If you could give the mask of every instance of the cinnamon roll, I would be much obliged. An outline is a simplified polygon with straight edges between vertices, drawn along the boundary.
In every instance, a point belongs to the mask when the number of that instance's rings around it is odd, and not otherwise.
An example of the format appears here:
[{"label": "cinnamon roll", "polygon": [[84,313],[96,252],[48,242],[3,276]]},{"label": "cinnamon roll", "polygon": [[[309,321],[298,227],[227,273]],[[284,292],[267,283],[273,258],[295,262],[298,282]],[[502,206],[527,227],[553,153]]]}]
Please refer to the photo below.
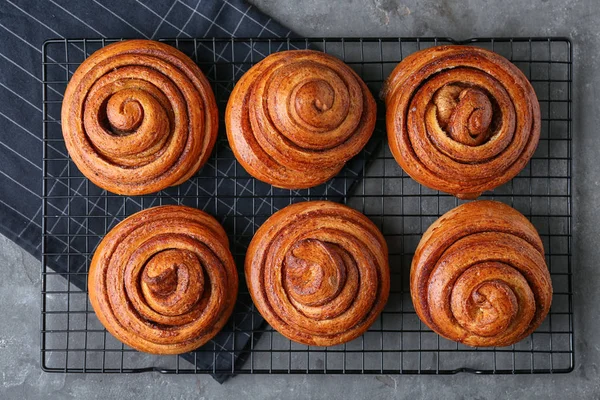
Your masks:
[{"label": "cinnamon roll", "polygon": [[404,59],[389,76],[382,92],[387,107],[386,118],[389,145],[393,155],[402,168],[414,179],[427,187],[449,193],[461,198],[475,199],[483,192],[504,184],[515,176],[525,167],[538,145],[541,125],[540,108],[533,88],[523,73],[514,65],[498,54],[481,48],[469,46],[438,46],[417,52]]},{"label": "cinnamon roll", "polygon": [[307,188],[322,184],[337,174],[348,160],[360,152],[372,135],[376,119],[376,104],[366,85],[354,71],[340,60],[321,52],[305,50],[274,53],[251,68],[236,85],[228,102],[225,121],[229,143],[237,159],[250,174],[260,180],[281,188],[294,189]]},{"label": "cinnamon roll", "polygon": [[88,284],[90,301],[100,321],[112,335],[127,345],[140,351],[156,354],[178,354],[193,350],[210,340],[221,330],[232,313],[238,291],[238,276],[225,231],[214,218],[197,209],[181,206],[160,206],[139,212],[125,219],[110,231],[103,239],[96,250],[90,266]]},{"label": "cinnamon roll", "polygon": [[374,224],[362,214],[346,206],[326,201],[310,201],[291,205],[275,213],[258,229],[248,249],[245,264],[245,273],[250,293],[258,310],[272,327],[291,340],[308,345],[331,346],[347,342],[363,334],[376,319],[385,306],[389,294],[390,282],[387,249],[383,236]]},{"label": "cinnamon roll", "polygon": [[411,296],[417,314],[424,323],[443,337],[471,346],[508,346],[523,339],[534,331],[542,322],[549,311],[552,299],[552,282],[545,260],[542,242],[533,225],[520,213],[507,205],[493,201],[478,201],[462,205],[446,213],[428,228],[418,246],[412,262],[410,281]]},{"label": "cinnamon roll", "polygon": [[84,175],[99,187],[118,194],[137,195],[150,193],[185,182],[206,163],[216,141],[218,120],[218,113],[215,98],[207,80],[197,66],[185,55],[171,46],[150,40],[131,40],[111,44],[95,52],[80,65],[67,86],[62,107],[62,131],[67,149],[73,161]]}]

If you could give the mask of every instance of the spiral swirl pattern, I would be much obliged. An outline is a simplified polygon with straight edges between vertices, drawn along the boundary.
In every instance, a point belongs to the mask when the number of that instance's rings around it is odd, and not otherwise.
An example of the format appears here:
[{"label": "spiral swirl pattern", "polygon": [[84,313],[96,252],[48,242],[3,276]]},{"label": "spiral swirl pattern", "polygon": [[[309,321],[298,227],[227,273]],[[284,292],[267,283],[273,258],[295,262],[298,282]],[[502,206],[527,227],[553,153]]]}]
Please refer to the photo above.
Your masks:
[{"label": "spiral swirl pattern", "polygon": [[225,324],[233,310],[238,288],[238,277],[225,232],[215,219],[200,210],[181,206],[161,206],[139,212],[127,218],[110,231],[98,246],[91,263],[88,282],[90,301],[99,319],[109,332],[126,344],[140,351],[156,354],[180,354],[195,349],[214,337]]},{"label": "spiral swirl pattern", "polygon": [[540,108],[534,90],[528,80],[518,68],[496,53],[472,46],[438,46],[417,52],[404,59],[395,69],[387,80],[383,92],[387,107],[386,118],[389,146],[396,160],[409,175],[423,185],[464,198],[475,199],[483,192],[506,183],[523,169],[533,154],[539,141],[541,123]]},{"label": "spiral swirl pattern", "polygon": [[366,85],[355,72],[341,61],[329,55],[315,51],[301,50],[276,53],[269,56],[249,70],[235,86],[227,106],[226,117],[227,133],[230,145],[237,159],[249,173],[258,179],[278,187],[292,189],[307,188],[321,184],[336,175],[348,160],[357,154],[369,140],[374,129],[376,117],[376,104]]},{"label": "spiral swirl pattern", "polygon": [[410,283],[412,300],[416,311],[421,320],[437,333],[451,340],[478,347],[511,345],[531,334],[541,323],[549,311],[552,299],[552,286],[550,274],[545,263],[543,246],[537,231],[523,215],[509,206],[493,201],[477,201],[462,205],[448,212],[430,226],[419,243],[412,263]]},{"label": "spiral swirl pattern", "polygon": [[390,282],[387,247],[382,235],[374,224],[362,214],[346,206],[326,201],[313,201],[291,205],[277,212],[264,223],[256,233],[248,249],[245,265],[246,278],[251,295],[258,310],[272,327],[291,340],[308,345],[331,346],[347,342],[363,334],[377,317],[385,305],[389,294]]},{"label": "spiral swirl pattern", "polygon": [[187,56],[168,45],[148,40],[131,40],[111,44],[95,52],[80,65],[67,86],[62,107],[62,131],[69,154],[82,173],[98,186],[117,194],[136,195],[151,193],[186,181],[207,161],[217,138],[218,116],[216,102],[208,82],[200,70]]}]

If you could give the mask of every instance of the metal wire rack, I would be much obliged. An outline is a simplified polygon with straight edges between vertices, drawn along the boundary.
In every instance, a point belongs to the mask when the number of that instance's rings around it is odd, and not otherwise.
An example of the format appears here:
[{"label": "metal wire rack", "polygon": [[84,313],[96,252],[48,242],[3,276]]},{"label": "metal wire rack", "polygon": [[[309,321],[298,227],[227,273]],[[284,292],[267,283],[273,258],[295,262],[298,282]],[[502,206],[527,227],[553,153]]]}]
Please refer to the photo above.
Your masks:
[{"label": "metal wire rack", "polygon": [[[164,39],[194,59],[210,80],[222,115],[229,93],[236,81],[249,67],[272,52],[296,48],[315,48],[337,56],[351,66],[377,95],[387,74],[407,55],[422,48],[447,43],[469,43],[496,51],[515,63],[531,80],[540,101],[543,122],[540,144],[528,166],[510,182],[483,196],[508,203],[526,215],[541,233],[554,286],[552,310],[540,328],[528,338],[513,346],[501,348],[470,348],[439,337],[418,320],[411,303],[408,282],[411,257],[424,230],[441,215],[461,203],[457,198],[420,186],[403,172],[389,152],[385,138],[385,106],[379,101],[377,129],[371,142],[335,179],[317,188],[294,191],[277,189],[251,178],[235,160],[225,138],[222,118],[220,137],[210,162],[188,182],[149,196],[127,197],[110,194],[87,181],[69,159],[61,136],[60,111],[65,86],[78,65],[92,52],[116,40],[101,39],[60,39],[47,41],[43,47],[43,218],[41,318],[41,367],[48,372],[139,372],[236,374],[241,373],[451,374],[463,371],[488,374],[555,373],[572,371],[574,364],[571,244],[571,113],[572,51],[568,38],[481,38],[458,42],[448,38],[329,38],[319,39]],[[116,223],[135,212],[153,205],[178,203],[197,207],[217,216],[230,236],[233,253],[242,274],[237,308],[220,336],[196,351],[182,356],[149,356],[124,346],[105,331],[93,312],[87,297],[87,269],[96,244]],[[242,269],[245,250],[257,227],[275,211],[291,203],[312,199],[327,199],[346,203],[370,217],[380,227],[389,244],[392,289],[389,302],[377,322],[361,337],[345,345],[326,348],[300,345],[289,341],[266,325],[255,309],[246,288]]]}]

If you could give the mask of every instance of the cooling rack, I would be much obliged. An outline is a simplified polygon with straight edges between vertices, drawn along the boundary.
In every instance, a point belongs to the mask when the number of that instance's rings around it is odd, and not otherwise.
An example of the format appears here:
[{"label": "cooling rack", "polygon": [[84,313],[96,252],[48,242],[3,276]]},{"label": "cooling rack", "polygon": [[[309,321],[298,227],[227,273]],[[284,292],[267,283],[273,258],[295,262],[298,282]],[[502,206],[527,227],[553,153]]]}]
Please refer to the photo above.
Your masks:
[{"label": "cooling rack", "polygon": [[[410,299],[408,278],[411,258],[423,231],[439,216],[463,202],[453,197],[421,186],[404,173],[390,154],[385,137],[385,106],[379,100],[376,132],[367,147],[334,179],[320,187],[295,191],[276,189],[249,176],[235,160],[225,137],[222,117],[218,142],[210,162],[188,182],[152,195],[133,197],[117,196],[100,189],[83,177],[67,155],[60,128],[60,109],[67,82],[79,64],[94,51],[118,39],[58,39],[45,42],[42,55],[43,125],[43,219],[41,317],[41,368],[51,372],[94,372],[117,373],[152,371],[167,373],[208,373],[222,375],[243,373],[390,374],[448,374],[462,372],[499,374],[571,372],[574,365],[571,245],[572,200],[571,195],[571,115],[572,51],[568,38],[479,38],[458,42],[448,38],[330,38],[322,39],[164,39],[193,58],[210,80],[222,115],[231,88],[246,70],[272,52],[301,48],[319,49],[342,59],[364,79],[376,97],[386,77],[401,59],[420,49],[441,44],[470,44],[487,48],[507,57],[527,75],[536,91],[542,109],[542,129],[539,147],[527,167],[512,181],[481,197],[505,202],[529,217],[543,239],[554,288],[553,306],[546,320],[530,337],[508,348],[470,348],[441,338],[419,321]],[[87,296],[87,271],[92,254],[103,235],[121,220],[139,210],[161,204],[183,204],[201,208],[218,218],[230,236],[232,252],[240,269],[240,291],[235,311],[222,333],[197,351],[180,356],[150,356],[136,351],[118,342],[101,326],[92,309]],[[286,339],[266,325],[252,303],[245,284],[242,268],[245,250],[256,229],[275,211],[291,203],[322,198],[345,203],[369,216],[382,231],[390,247],[391,291],[389,302],[376,323],[363,336],[347,344],[328,348],[299,345]]]}]

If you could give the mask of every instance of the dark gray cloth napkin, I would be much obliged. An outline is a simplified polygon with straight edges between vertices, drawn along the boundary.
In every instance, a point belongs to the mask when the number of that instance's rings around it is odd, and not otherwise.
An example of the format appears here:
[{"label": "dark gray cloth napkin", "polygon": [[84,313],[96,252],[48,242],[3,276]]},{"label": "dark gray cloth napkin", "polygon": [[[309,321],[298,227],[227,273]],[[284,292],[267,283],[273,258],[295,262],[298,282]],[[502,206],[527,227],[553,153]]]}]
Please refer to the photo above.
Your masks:
[{"label": "dark gray cloth napkin", "polygon": [[[49,38],[181,38],[221,37],[286,38],[292,33],[241,0],[175,0],[171,2],[75,1],[21,2],[9,0],[0,4],[0,26],[4,34],[0,47],[0,116],[3,122],[0,142],[0,231],[36,256],[40,256],[42,231],[42,82],[41,77],[42,43]],[[157,197],[152,195],[141,198],[109,197],[90,183],[89,190],[86,181],[68,160],[60,132],[60,100],[47,105],[47,137],[56,141],[48,142],[46,170],[47,215],[58,215],[46,219],[46,265],[65,277],[80,293],[86,290],[85,266],[102,235],[123,218],[141,209],[157,205]],[[178,201],[201,208],[218,218],[230,235],[232,250],[240,266],[252,232],[271,213],[294,201],[322,198],[344,202],[380,142],[372,140],[361,155],[347,164],[339,176],[305,194],[278,190],[249,178],[240,180],[229,175],[237,170],[221,125],[221,138],[215,149],[216,158],[203,167],[198,177],[164,192],[161,199]],[[242,365],[251,341],[257,340],[263,320],[252,308],[248,292],[241,290],[238,303],[229,327],[198,351],[180,356],[202,371],[214,371],[213,377],[221,382]],[[228,40],[211,46],[200,43],[201,53],[183,41],[166,40],[168,44],[177,45],[204,66],[216,59],[221,63],[236,62],[237,68],[224,67],[207,75],[216,81],[216,97],[222,114],[234,81],[248,69],[252,59],[288,47],[282,42],[272,48],[269,42],[257,42],[251,47],[242,42],[235,53]],[[73,44],[53,43],[46,46],[46,61],[51,63],[46,69],[48,99],[61,99],[64,87],[64,63],[68,51],[69,69],[75,69],[84,57],[80,41]],[[220,198],[201,205],[195,196],[179,195],[199,192],[205,196]],[[99,47],[98,41],[91,41],[87,48],[88,54]],[[82,327],[70,326],[72,331],[89,329],[87,322]],[[233,193],[243,193],[245,197],[236,198]],[[239,218],[249,214],[258,218]],[[146,369],[147,365],[133,366]],[[52,71],[60,73],[55,78]]]}]

